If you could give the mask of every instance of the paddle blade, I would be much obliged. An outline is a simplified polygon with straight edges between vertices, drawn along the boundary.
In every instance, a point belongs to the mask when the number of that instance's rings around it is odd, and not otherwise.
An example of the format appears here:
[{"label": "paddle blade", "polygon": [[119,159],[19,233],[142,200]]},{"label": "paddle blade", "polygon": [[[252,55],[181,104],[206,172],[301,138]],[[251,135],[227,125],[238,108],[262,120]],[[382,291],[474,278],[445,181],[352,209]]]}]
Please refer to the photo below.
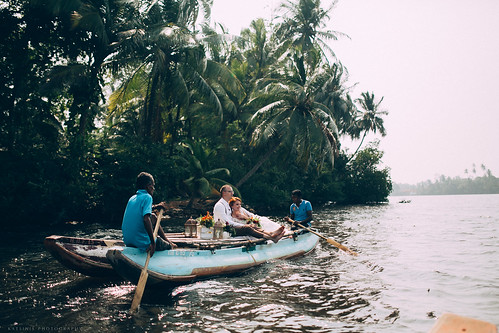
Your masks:
[{"label": "paddle blade", "polygon": [[147,269],[150,258],[150,253],[148,253],[147,256],[145,264],[141,272],[138,283],[137,284],[135,293],[130,310],[130,314],[136,312],[141,302],[141,301],[146,284],[148,277],[148,273]]},{"label": "paddle blade", "polygon": [[355,256],[359,255],[355,252],[351,250],[347,247],[337,242],[331,238],[327,238],[327,242],[336,247],[354,256]]},{"label": "paddle blade", "polygon": [[134,297],[131,305],[130,312],[132,314],[136,312],[141,302],[141,301],[145,287],[148,276],[148,274],[147,270],[142,270],[141,273],[138,284],[137,285]]}]

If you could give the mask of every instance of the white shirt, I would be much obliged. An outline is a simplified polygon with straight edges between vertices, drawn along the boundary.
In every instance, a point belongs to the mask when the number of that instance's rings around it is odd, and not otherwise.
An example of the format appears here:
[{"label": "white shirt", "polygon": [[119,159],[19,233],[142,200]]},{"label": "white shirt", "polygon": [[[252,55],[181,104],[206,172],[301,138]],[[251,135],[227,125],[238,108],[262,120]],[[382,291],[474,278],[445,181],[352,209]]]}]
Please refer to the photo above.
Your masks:
[{"label": "white shirt", "polygon": [[[223,222],[228,222],[230,225],[237,226],[245,225],[245,223],[241,223],[237,221],[234,221],[233,217],[231,216],[232,212],[232,210],[229,204],[225,199],[222,198],[215,204],[213,214],[214,220],[215,222],[219,220],[219,219]],[[242,207],[241,206],[241,211],[247,215],[251,216],[255,215],[251,213]]]},{"label": "white shirt", "polygon": [[232,212],[228,202],[224,199],[222,198],[215,204],[213,212],[214,221],[216,221],[220,220],[224,223],[227,222],[232,225],[234,222],[231,216]]}]

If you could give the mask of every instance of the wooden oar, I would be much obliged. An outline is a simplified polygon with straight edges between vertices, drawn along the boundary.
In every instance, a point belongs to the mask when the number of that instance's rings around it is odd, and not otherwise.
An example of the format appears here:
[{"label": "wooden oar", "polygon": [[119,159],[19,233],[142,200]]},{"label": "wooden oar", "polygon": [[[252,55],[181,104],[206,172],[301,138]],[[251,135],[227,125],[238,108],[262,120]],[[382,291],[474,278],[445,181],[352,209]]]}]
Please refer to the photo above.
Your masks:
[{"label": "wooden oar", "polygon": [[[146,284],[148,276],[147,270],[151,255],[149,250],[147,257],[138,282],[133,300],[130,309],[130,314],[136,312],[140,304]],[[156,242],[156,238],[158,233],[161,220],[162,219],[164,210],[161,208],[159,213],[157,217],[156,223],[153,235],[154,242]]]},{"label": "wooden oar", "polygon": [[347,247],[337,242],[331,238],[328,238],[316,232],[311,229],[304,226],[298,223],[296,223],[296,225],[322,238],[332,245],[354,256],[357,256],[358,254]]}]

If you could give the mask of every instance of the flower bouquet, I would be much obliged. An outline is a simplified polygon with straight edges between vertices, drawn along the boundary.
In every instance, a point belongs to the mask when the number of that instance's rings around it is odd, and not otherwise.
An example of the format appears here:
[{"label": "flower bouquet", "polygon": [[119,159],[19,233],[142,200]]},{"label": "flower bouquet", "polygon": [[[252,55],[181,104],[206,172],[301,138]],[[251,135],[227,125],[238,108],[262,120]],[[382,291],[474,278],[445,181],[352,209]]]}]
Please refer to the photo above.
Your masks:
[{"label": "flower bouquet", "polygon": [[212,215],[208,212],[207,213],[205,216],[201,216],[197,219],[200,225],[201,225],[207,228],[212,228],[214,225],[214,219]]},{"label": "flower bouquet", "polygon": [[211,216],[209,212],[204,216],[200,216],[197,220],[201,226],[200,234],[200,238],[203,239],[212,239],[213,237],[213,232],[214,220],[213,216]]},{"label": "flower bouquet", "polygon": [[255,216],[251,216],[247,221],[247,224],[255,228],[262,228],[259,217]]}]

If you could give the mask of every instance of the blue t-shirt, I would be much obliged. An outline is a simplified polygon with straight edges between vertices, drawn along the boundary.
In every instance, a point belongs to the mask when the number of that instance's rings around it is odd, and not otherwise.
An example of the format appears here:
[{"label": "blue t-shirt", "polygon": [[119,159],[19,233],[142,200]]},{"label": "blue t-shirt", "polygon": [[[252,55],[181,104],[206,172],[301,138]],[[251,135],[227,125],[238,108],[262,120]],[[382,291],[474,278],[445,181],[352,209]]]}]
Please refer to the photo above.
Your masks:
[{"label": "blue t-shirt", "polygon": [[130,198],[126,207],[122,224],[123,240],[126,245],[136,247],[144,251],[146,251],[151,242],[143,223],[143,217],[148,214],[152,214],[152,204],[153,200],[151,195],[145,190],[138,190],[137,193]]},{"label": "blue t-shirt", "polygon": [[291,204],[290,209],[290,215],[294,214],[294,220],[299,222],[304,220],[308,218],[307,211],[312,211],[312,207],[310,202],[302,199],[302,200],[299,206],[298,207],[295,203]]}]

